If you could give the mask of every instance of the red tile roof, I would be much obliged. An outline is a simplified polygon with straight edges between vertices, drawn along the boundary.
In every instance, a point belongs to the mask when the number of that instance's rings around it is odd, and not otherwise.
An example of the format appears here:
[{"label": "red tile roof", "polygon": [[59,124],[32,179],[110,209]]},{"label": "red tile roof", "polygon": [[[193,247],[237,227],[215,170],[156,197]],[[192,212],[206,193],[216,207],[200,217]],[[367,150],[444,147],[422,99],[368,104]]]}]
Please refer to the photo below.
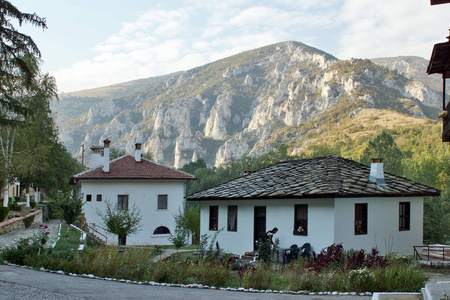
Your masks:
[{"label": "red tile roof", "polygon": [[78,181],[81,180],[114,179],[153,179],[186,180],[192,180],[197,178],[190,174],[170,168],[149,160],[143,159],[139,162],[136,162],[134,156],[126,155],[110,162],[110,172],[104,172],[101,166],[83,172],[72,176],[70,180],[70,184],[74,184]]}]

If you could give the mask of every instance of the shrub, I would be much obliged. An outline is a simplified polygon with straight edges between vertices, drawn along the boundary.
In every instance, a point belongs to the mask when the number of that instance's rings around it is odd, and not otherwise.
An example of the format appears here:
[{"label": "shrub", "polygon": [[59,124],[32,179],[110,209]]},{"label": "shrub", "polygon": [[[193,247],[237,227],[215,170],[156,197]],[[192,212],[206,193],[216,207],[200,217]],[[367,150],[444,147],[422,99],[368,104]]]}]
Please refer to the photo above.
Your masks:
[{"label": "shrub", "polygon": [[230,276],[230,270],[228,267],[216,262],[199,261],[194,268],[194,275],[196,279],[196,283],[204,284],[206,285],[219,287],[223,286]]},{"label": "shrub", "polygon": [[18,204],[19,203],[13,201],[9,201],[8,205],[10,209],[10,210],[15,211],[20,211],[22,210],[22,206]]},{"label": "shrub", "polygon": [[8,214],[10,210],[10,208],[9,207],[5,207],[1,206],[0,209],[0,222],[4,221]]},{"label": "shrub", "polygon": [[37,202],[33,200],[31,200],[30,203],[31,208],[33,209],[37,206]]},{"label": "shrub", "polygon": [[195,281],[192,275],[192,269],[193,267],[191,263],[182,263],[177,261],[173,259],[168,259],[166,260],[158,261],[153,271],[152,278],[155,282],[172,283],[181,283],[183,284],[194,283]]},{"label": "shrub", "polygon": [[33,216],[28,217],[24,219],[23,218],[23,222],[25,226],[25,228],[29,228],[32,224],[34,220],[34,216],[35,218],[34,214]]},{"label": "shrub", "polygon": [[254,268],[256,267],[246,267],[243,271],[241,279],[241,285],[246,288],[260,289],[267,289],[270,287],[272,280],[272,271],[269,265],[268,267]]}]

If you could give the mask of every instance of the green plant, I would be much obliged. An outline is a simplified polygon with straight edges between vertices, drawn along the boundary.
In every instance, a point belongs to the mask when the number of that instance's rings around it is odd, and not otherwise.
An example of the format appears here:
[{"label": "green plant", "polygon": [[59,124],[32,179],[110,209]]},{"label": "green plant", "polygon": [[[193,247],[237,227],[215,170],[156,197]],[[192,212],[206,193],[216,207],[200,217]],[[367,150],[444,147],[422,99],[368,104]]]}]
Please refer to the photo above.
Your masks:
[{"label": "green plant", "polygon": [[35,208],[37,206],[37,202],[33,200],[31,200],[30,203],[31,208]]},{"label": "green plant", "polygon": [[230,276],[230,269],[226,266],[225,266],[218,262],[206,261],[199,261],[194,267],[193,273],[195,277],[197,283],[213,286],[219,287],[223,286]]},{"label": "green plant", "polygon": [[32,224],[34,220],[35,216],[35,215],[31,216],[30,216],[24,219],[23,220],[23,221],[25,228],[29,228]]},{"label": "green plant", "polygon": [[244,288],[263,289],[267,289],[270,287],[272,280],[272,271],[270,266],[264,266],[259,268],[246,268],[242,275],[241,283]]},{"label": "green plant", "polygon": [[10,209],[11,208],[7,207],[0,206],[0,222],[4,221],[8,214],[10,210]]},{"label": "green plant", "polygon": [[127,237],[125,236],[141,231],[141,226],[142,216],[140,213],[140,209],[134,204],[131,209],[119,209],[117,204],[113,205],[107,199],[106,201],[107,207],[104,213],[97,209],[97,215],[100,216],[104,224],[104,228],[107,232],[118,235],[120,246],[120,237]]}]

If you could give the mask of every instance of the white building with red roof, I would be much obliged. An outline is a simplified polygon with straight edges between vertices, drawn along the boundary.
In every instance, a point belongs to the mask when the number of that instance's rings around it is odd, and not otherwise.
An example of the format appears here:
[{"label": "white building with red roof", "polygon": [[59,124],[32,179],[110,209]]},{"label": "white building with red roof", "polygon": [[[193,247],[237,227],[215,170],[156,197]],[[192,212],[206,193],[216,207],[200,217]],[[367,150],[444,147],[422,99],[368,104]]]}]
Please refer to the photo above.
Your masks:
[{"label": "white building with red roof", "polygon": [[141,144],[136,144],[135,156],[125,155],[110,161],[109,154],[110,140],[104,140],[104,147],[92,147],[91,160],[91,169],[72,176],[70,184],[77,186],[79,194],[84,202],[83,210],[88,225],[108,237],[108,244],[117,244],[117,236],[109,234],[103,229],[104,225],[98,211],[105,213],[108,201],[120,209],[127,209],[136,205],[140,210],[142,216],[141,229],[138,233],[125,237],[119,237],[120,244],[137,245],[164,245],[171,244],[168,238],[175,228],[174,214],[184,207],[185,189],[185,182],[196,179],[193,175],[167,167],[152,161],[142,158]]}]

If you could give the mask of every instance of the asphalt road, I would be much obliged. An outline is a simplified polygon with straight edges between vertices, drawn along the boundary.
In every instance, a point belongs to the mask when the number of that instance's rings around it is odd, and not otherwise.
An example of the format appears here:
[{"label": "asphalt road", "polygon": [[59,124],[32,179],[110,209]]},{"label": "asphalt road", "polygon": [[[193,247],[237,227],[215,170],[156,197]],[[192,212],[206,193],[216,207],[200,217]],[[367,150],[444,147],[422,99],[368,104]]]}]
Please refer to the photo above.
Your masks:
[{"label": "asphalt road", "polygon": [[70,276],[46,272],[37,271],[25,268],[5,265],[0,265],[0,299],[38,299],[42,300],[61,299],[153,299],[168,299],[187,300],[192,299],[199,300],[204,299],[213,300],[236,299],[286,299],[309,300],[368,300],[372,298],[365,296],[298,295],[279,294],[269,293],[254,293],[191,288],[171,287],[143,285]]}]

